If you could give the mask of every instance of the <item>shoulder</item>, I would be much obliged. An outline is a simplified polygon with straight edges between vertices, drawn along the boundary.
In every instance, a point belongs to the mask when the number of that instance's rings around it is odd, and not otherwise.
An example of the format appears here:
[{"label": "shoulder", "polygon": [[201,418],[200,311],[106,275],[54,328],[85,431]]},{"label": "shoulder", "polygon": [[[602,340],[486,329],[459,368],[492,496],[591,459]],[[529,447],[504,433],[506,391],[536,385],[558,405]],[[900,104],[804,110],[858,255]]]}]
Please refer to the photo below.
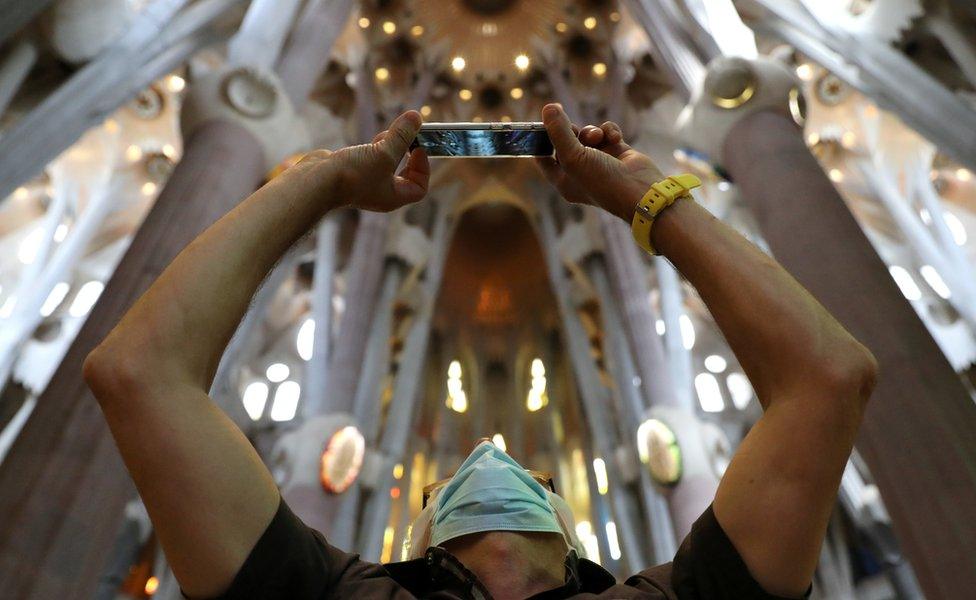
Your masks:
[{"label": "shoulder", "polygon": [[380,565],[361,560],[358,555],[345,552],[329,544],[321,533],[309,527],[291,511],[285,501],[281,500],[275,515],[237,574],[230,588],[220,599],[231,600],[258,597],[272,599],[315,599],[328,595],[343,597],[343,590],[366,581],[372,586],[387,587],[390,596],[399,588]]}]

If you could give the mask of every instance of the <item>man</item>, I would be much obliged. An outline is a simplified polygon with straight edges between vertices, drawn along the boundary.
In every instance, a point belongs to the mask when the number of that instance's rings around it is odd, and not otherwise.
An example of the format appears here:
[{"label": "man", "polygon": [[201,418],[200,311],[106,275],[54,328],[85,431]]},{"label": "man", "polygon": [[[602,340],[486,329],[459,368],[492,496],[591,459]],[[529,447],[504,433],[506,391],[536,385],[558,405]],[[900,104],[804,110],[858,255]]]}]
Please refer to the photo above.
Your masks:
[{"label": "man", "polygon": [[[412,150],[399,174],[394,172],[419,129],[420,115],[412,111],[402,115],[371,143],[331,152],[320,149],[252,195],[188,245],[85,362],[85,377],[98,399],[124,459],[146,505],[175,576],[188,598],[506,598],[539,597],[746,598],[801,597],[808,591],[840,479],[876,375],[876,361],[808,293],[775,262],[690,199],[679,200],[656,216],[647,242],[672,261],[701,294],[753,384],[765,412],[741,444],[721,482],[712,506],[702,515],[671,564],[649,569],[619,584],[595,564],[581,560],[552,520],[561,518],[553,500],[541,502],[540,486],[512,461],[483,444],[435,498],[423,560],[384,567],[366,563],[329,545],[290,513],[265,466],[244,436],[206,395],[220,356],[258,285],[280,256],[327,212],[343,205],[386,212],[423,199],[430,169],[422,150]],[[647,157],[630,148],[613,122],[576,130],[559,105],[546,105],[542,115],[555,149],[555,159],[540,160],[542,170],[568,201],[595,205],[629,222],[641,197],[663,176]]]}]

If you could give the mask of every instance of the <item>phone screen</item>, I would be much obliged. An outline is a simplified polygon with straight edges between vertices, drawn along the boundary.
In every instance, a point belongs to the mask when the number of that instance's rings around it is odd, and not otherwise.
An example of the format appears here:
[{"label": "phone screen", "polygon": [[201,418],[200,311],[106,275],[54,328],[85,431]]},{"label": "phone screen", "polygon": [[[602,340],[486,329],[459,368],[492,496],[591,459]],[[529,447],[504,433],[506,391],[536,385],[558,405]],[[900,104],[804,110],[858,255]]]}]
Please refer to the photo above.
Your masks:
[{"label": "phone screen", "polygon": [[553,147],[546,131],[533,129],[494,130],[490,129],[421,129],[417,136],[415,145],[422,147],[430,157],[484,157],[507,156],[548,156],[553,154]]}]

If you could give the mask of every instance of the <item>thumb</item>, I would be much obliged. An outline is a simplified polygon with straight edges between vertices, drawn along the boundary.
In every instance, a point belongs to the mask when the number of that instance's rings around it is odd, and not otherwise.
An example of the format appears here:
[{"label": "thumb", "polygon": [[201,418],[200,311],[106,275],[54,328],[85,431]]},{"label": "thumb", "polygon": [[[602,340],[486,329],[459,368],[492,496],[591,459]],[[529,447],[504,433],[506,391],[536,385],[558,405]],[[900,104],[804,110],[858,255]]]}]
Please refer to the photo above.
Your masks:
[{"label": "thumb", "polygon": [[553,103],[545,106],[542,112],[543,122],[554,147],[557,157],[561,162],[571,162],[574,157],[579,155],[584,148],[573,130],[571,121],[560,104]]},{"label": "thumb", "polygon": [[378,144],[379,148],[397,164],[409,148],[416,136],[422,123],[422,116],[416,111],[410,110],[397,117],[390,126],[384,138]]}]

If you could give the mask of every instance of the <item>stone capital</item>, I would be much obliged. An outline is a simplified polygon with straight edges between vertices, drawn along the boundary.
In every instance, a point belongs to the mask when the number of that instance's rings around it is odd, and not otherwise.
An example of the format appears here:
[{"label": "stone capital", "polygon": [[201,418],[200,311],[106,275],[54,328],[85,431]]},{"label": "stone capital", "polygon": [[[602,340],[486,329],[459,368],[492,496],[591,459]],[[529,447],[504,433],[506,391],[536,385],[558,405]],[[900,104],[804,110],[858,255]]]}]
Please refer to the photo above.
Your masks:
[{"label": "stone capital", "polygon": [[204,76],[193,83],[186,94],[181,113],[181,129],[185,140],[205,122],[217,119],[229,121],[239,125],[252,134],[262,147],[266,170],[270,171],[289,156],[307,150],[310,146],[310,140],[306,129],[294,109],[277,76],[272,72],[245,66],[233,66],[229,65]]},{"label": "stone capital", "polygon": [[685,146],[685,150],[694,154],[696,158],[708,163],[721,174],[725,173],[723,149],[727,138],[734,125],[749,115],[764,111],[776,112],[789,116],[801,127],[805,112],[805,102],[800,81],[786,65],[767,56],[750,60],[739,57],[720,57],[711,62],[701,86],[676,123],[676,136]]}]

